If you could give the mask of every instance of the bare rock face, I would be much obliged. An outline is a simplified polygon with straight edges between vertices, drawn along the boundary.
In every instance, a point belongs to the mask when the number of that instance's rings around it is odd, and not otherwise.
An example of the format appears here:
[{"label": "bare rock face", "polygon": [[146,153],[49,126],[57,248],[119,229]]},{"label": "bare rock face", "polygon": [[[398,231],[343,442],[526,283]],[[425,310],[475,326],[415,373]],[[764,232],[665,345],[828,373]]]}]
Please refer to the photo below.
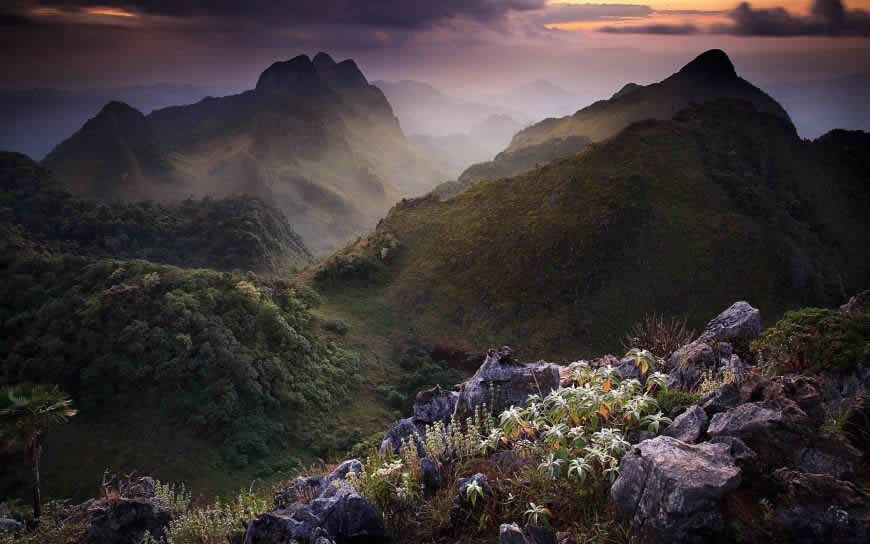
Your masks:
[{"label": "bare rock face", "polygon": [[693,405],[675,419],[671,425],[664,431],[663,435],[672,437],[687,443],[695,443],[699,441],[707,429],[708,421],[706,413],[698,405]]},{"label": "bare rock face", "polygon": [[719,501],[728,493],[738,488],[741,482],[741,470],[736,466],[728,445],[708,443],[691,446],[672,437],[660,437],[640,443],[622,458],[619,477],[611,488],[611,496],[614,503],[636,528],[652,532],[664,542],[701,542],[708,536],[718,534],[722,529],[723,523]]},{"label": "bare rock face", "polygon": [[858,544],[870,541],[870,496],[849,483],[841,481],[827,474],[809,474],[782,468],[774,473],[774,478],[783,489],[776,498],[774,520],[775,533],[785,536],[789,542],[804,544],[827,542],[842,544]]},{"label": "bare rock face", "polygon": [[497,412],[512,406],[525,406],[528,396],[532,394],[546,395],[560,386],[560,366],[542,361],[528,365],[516,363],[511,357],[512,352],[508,346],[497,349],[490,349],[484,362],[474,375],[462,384],[454,415],[461,421],[473,414],[476,407],[486,404]]}]

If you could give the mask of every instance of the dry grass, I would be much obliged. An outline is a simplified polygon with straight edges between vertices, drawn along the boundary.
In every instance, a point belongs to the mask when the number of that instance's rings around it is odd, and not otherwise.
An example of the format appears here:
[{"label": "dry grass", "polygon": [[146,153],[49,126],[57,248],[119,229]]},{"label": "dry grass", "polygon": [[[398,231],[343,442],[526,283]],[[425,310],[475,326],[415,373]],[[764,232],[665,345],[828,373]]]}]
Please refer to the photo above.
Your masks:
[{"label": "dry grass", "polygon": [[623,344],[626,351],[635,348],[648,350],[658,357],[666,359],[682,346],[692,341],[695,335],[694,330],[688,329],[685,318],[673,317],[667,318],[662,314],[653,312],[643,316],[639,322],[635,323],[630,332],[626,334]]}]

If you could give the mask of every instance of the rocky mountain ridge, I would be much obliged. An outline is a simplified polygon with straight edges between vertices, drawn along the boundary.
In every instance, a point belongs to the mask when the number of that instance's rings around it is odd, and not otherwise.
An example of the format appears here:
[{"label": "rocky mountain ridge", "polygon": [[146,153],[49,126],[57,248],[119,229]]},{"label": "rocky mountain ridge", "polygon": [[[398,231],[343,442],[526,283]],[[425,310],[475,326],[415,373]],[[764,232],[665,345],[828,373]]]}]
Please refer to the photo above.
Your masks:
[{"label": "rocky mountain ridge", "polygon": [[104,200],[177,200],[188,196],[252,194],[281,209],[314,252],[326,251],[371,227],[397,199],[427,192],[444,176],[419,152],[407,142],[389,103],[379,89],[369,84],[352,59],[336,62],[324,52],[311,59],[305,55],[273,64],[261,74],[254,89],[229,97],[207,97],[195,104],[159,109],[145,116],[133,108],[115,101],[106,106],[77,133],[57,146],[43,161],[72,192]]}]

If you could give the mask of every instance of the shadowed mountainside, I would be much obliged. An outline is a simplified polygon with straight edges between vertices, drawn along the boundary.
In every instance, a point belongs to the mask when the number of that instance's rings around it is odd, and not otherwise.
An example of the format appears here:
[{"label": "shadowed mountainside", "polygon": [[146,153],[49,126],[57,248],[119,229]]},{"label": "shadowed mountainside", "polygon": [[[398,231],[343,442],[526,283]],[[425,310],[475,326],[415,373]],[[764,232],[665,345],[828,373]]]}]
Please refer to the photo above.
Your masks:
[{"label": "shadowed mountainside", "polygon": [[218,98],[208,97],[193,105],[164,108],[146,116],[124,104],[112,102],[71,137],[56,147],[43,161],[67,187],[78,194],[107,200],[180,199],[190,195],[254,194],[284,211],[293,227],[316,253],[325,251],[371,227],[398,198],[426,192],[444,175],[406,141],[384,93],[369,84],[352,59],[337,63],[323,52],[312,59],[304,55],[271,65],[260,77],[255,89],[236,95]]}]

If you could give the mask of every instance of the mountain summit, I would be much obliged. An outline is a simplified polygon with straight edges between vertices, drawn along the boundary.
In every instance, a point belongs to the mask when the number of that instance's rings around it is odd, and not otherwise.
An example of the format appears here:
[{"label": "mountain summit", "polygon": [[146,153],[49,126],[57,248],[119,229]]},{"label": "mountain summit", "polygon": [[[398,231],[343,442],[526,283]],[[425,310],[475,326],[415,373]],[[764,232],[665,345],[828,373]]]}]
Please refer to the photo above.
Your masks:
[{"label": "mountain summit", "polygon": [[444,175],[406,141],[388,101],[378,88],[370,84],[352,59],[337,63],[323,51],[312,59],[305,54],[270,65],[260,76],[254,89],[237,95],[205,99],[194,104],[159,109],[146,116],[121,103],[109,103],[103,111],[50,153],[43,162],[68,188],[81,195],[112,200],[150,199],[167,200],[203,195],[253,194],[285,212],[292,226],[315,252],[325,252],[372,227],[394,201],[428,191]]},{"label": "mountain summit", "polygon": [[738,76],[733,64],[724,51],[715,49],[702,53],[676,73],[658,83],[645,86],[632,87],[630,92],[619,91],[609,100],[602,100],[578,111],[573,115],[559,119],[547,119],[522,131],[515,136],[507,151],[514,151],[542,144],[550,140],[582,136],[597,142],[612,137],[632,123],[648,119],[669,119],[678,111],[692,104],[699,104],[721,98],[743,100],[751,103],[760,111],[771,113],[792,123],[787,113],[774,99],[747,81]]},{"label": "mountain summit", "polygon": [[687,74],[712,74],[733,77],[737,77],[736,69],[727,54],[723,51],[719,49],[712,49],[701,54],[681,69],[678,73]]}]

